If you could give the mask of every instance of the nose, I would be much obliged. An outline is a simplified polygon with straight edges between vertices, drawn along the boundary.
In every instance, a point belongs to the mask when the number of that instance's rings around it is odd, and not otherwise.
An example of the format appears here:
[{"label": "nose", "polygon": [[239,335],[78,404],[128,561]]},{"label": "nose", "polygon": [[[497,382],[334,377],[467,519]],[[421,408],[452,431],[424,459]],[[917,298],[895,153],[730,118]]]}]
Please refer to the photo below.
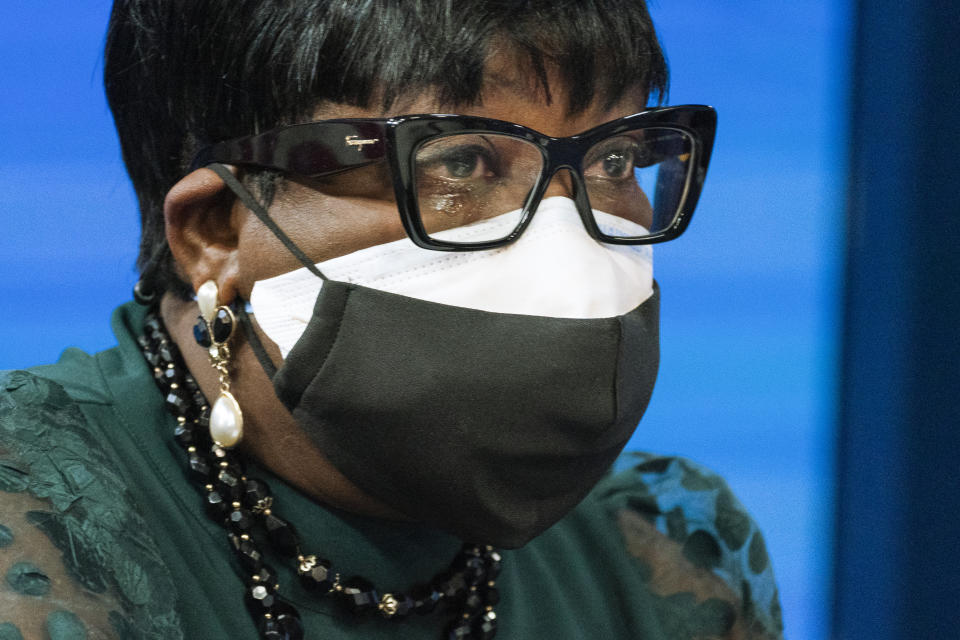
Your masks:
[{"label": "nose", "polygon": [[575,199],[573,182],[571,172],[567,169],[561,169],[552,176],[544,193],[543,198],[559,196]]}]

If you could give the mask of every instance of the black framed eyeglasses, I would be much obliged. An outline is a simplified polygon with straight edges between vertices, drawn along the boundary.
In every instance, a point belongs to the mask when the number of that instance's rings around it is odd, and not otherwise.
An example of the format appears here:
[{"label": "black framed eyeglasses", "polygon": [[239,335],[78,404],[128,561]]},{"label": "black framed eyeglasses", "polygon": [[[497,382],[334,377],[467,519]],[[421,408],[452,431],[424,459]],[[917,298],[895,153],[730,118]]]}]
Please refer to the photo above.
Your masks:
[{"label": "black framed eyeglasses", "polygon": [[409,115],[380,119],[337,119],[285,126],[259,134],[218,143],[199,151],[192,164],[193,169],[217,162],[279,171],[312,179],[330,180],[352,170],[387,162],[392,189],[405,232],[418,246],[436,250],[482,250],[506,245],[518,238],[530,222],[552,178],[559,170],[569,170],[573,197],[587,233],[598,241],[614,244],[647,244],[677,238],[688,226],[704,182],[715,135],[716,111],[705,105],[658,107],[612,121],[570,137],[554,138],[517,124],[488,118],[446,114]]}]

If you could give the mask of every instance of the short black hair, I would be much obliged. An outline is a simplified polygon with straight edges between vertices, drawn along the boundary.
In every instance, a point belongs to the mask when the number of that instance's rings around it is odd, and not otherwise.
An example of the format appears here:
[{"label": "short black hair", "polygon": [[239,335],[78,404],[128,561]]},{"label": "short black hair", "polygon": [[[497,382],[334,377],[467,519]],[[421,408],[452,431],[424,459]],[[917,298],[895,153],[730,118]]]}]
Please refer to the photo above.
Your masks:
[{"label": "short black hair", "polygon": [[644,0],[115,0],[107,33],[104,76],[107,96],[119,135],[124,160],[138,197],[142,226],[138,268],[150,287],[190,295],[190,287],[179,278],[166,241],[162,208],[166,193],[185,173],[194,153],[203,145],[309,119],[321,100],[369,108],[379,101],[386,111],[395,100],[429,90],[451,107],[481,101],[484,64],[494,47],[507,47],[523,57],[550,99],[546,68],[555,66],[569,98],[568,110],[576,114],[597,99],[610,106],[638,87],[650,99],[662,100],[667,92],[668,68]]}]

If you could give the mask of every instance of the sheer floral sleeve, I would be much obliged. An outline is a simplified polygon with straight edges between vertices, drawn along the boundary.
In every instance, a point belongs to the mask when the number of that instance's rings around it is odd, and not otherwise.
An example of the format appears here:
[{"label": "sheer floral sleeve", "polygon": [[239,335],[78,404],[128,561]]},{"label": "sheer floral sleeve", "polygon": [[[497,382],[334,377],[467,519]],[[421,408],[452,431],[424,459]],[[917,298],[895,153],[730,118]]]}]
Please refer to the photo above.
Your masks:
[{"label": "sheer floral sleeve", "polygon": [[721,477],[686,459],[638,453],[624,458],[633,465],[610,480],[604,488],[605,499],[619,527],[625,545],[655,601],[656,614],[671,640],[779,640],[783,638],[783,628],[777,588],[762,534]]},{"label": "sheer floral sleeve", "polygon": [[121,476],[114,472],[99,443],[88,432],[83,412],[59,385],[23,371],[0,374],[0,640],[34,639],[68,640],[112,638],[181,638],[175,611],[172,584],[155,550],[142,536],[143,524],[130,499]]}]

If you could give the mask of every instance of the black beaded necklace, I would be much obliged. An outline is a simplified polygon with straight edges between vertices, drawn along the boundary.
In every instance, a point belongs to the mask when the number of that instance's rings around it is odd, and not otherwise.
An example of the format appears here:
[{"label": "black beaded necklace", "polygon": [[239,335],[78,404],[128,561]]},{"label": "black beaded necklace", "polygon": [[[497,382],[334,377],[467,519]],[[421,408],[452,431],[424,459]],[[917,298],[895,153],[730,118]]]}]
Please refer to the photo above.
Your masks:
[{"label": "black beaded necklace", "polygon": [[442,636],[449,640],[491,640],[496,635],[497,619],[494,608],[499,598],[495,583],[503,559],[493,547],[465,543],[447,570],[438,574],[428,583],[403,592],[382,592],[361,576],[342,579],[329,560],[303,553],[295,528],[274,513],[274,499],[265,481],[247,477],[240,456],[211,442],[208,431],[210,406],[187,368],[155,309],[148,311],[139,344],[169,409],[177,419],[174,437],[187,454],[187,472],[202,493],[206,514],[223,527],[246,578],[245,603],[264,640],[301,640],[305,636],[299,614],[291,604],[279,598],[277,574],[264,560],[263,547],[268,544],[277,554],[293,560],[303,586],[321,596],[331,596],[356,615],[375,614],[398,621],[412,613],[426,615],[442,607],[456,613]]}]

